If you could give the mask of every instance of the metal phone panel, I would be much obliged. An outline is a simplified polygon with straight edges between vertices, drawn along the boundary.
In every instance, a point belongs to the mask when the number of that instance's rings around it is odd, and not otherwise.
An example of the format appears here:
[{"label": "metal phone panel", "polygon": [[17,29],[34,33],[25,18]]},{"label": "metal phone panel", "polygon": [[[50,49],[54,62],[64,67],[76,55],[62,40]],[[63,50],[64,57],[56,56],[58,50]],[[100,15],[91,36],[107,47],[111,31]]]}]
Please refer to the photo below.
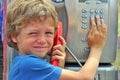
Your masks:
[{"label": "metal phone panel", "polygon": [[[88,32],[91,27],[89,22],[91,17],[98,15],[99,15],[101,19],[102,17],[107,25],[108,29],[108,31],[107,40],[104,48],[102,57],[100,63],[109,63],[114,61],[116,56],[117,42],[117,8],[117,0],[62,0],[64,4],[65,13],[66,13],[65,15],[61,16],[59,16],[63,14],[62,13],[58,8],[56,8],[57,12],[59,13],[61,12],[61,14],[59,14],[58,13],[59,19],[66,20],[66,22],[65,24],[63,20],[63,29],[64,30],[63,34],[66,34],[65,38],[67,43],[68,48],[72,51],[79,60],[79,61],[84,62],[85,62],[88,57],[89,53],[89,47],[87,43],[87,36]],[[67,55],[66,63],[67,62],[76,62],[72,57],[66,49]],[[66,24],[68,25],[64,26]],[[66,18],[68,19],[65,19]]]},{"label": "metal phone panel", "polygon": [[66,34],[68,29],[67,25],[68,27],[68,18],[66,9],[64,0],[52,0],[53,3],[57,12],[59,21],[61,21],[63,26],[63,35],[61,35],[65,38],[67,34]]}]

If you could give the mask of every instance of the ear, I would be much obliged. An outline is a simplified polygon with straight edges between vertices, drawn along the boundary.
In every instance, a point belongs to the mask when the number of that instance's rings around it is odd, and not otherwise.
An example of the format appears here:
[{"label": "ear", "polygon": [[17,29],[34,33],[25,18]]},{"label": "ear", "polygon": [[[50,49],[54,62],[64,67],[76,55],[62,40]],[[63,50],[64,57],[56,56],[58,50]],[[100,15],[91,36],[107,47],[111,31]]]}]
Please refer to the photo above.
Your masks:
[{"label": "ear", "polygon": [[15,43],[17,43],[17,41],[16,37],[12,34],[10,36],[11,40]]}]

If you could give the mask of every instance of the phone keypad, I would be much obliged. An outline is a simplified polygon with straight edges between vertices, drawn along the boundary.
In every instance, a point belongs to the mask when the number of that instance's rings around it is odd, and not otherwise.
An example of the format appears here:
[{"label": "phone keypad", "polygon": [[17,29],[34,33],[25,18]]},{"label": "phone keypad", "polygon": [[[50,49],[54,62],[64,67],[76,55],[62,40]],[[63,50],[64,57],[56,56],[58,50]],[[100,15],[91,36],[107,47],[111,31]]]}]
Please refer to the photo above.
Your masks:
[{"label": "phone keypad", "polygon": [[[104,12],[105,14],[104,9],[82,9],[81,12],[81,29],[86,30],[89,28],[91,28],[89,21],[91,17],[92,18],[96,16],[99,16],[101,18],[99,19],[104,19]],[[87,42],[87,37],[83,36],[82,38],[81,36],[81,41],[83,42]],[[90,48],[89,47],[85,47],[84,50],[85,52],[89,52]]]}]

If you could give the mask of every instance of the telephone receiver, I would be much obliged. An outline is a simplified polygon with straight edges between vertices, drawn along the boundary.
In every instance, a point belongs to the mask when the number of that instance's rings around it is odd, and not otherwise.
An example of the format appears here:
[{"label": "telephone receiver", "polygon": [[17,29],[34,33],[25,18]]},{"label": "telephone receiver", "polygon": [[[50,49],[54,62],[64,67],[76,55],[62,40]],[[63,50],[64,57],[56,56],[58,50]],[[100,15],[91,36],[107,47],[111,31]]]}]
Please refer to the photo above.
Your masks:
[{"label": "telephone receiver", "polygon": [[[54,40],[54,45],[53,46],[61,44],[61,41],[59,37],[62,36],[62,22],[59,21],[58,24],[58,28],[56,32],[56,34]],[[57,59],[50,62],[50,63],[54,65],[54,66],[58,66],[58,60]]]}]

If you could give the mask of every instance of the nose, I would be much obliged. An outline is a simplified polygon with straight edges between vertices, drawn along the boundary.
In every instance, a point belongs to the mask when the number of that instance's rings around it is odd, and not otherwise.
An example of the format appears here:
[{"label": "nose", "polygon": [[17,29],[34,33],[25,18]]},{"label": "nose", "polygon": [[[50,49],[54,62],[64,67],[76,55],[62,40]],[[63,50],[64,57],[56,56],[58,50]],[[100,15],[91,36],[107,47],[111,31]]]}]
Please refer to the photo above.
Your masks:
[{"label": "nose", "polygon": [[40,35],[39,37],[38,35],[37,41],[38,43],[43,44],[46,42],[46,39],[44,35]]}]

